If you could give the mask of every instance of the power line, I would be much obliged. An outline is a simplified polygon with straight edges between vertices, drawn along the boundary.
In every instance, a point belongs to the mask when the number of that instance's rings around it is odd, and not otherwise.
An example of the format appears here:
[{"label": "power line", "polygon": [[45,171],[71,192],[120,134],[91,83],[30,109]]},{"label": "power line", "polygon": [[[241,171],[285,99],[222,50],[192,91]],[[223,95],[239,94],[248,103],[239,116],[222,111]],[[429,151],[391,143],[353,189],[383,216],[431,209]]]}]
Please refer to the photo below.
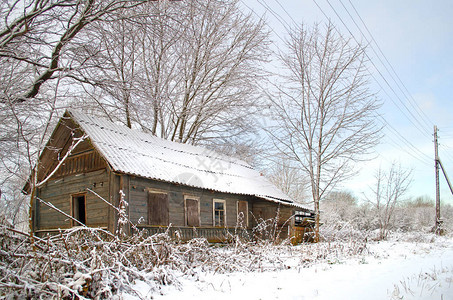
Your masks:
[{"label": "power line", "polygon": [[289,17],[292,21],[294,24],[298,24],[297,23],[293,18],[288,12],[282,4],[281,4],[279,0],[275,0],[277,3]]},{"label": "power line", "polygon": [[[430,159],[430,157],[421,151],[410,142],[402,135],[389,123],[381,116],[380,117],[388,127],[392,129],[394,134],[398,136],[413,152],[405,151],[410,155],[420,161],[426,163],[423,159]],[[397,97],[406,109],[411,115],[415,120],[417,120],[410,110],[399,97],[395,91],[374,63],[372,59],[365,53],[370,62],[371,62],[382,78]],[[398,104],[392,99],[370,71],[368,70],[369,73],[381,88],[397,107],[415,127],[420,130],[421,133],[424,133],[424,130],[419,128],[404,112]],[[345,27],[358,45],[359,42],[332,5],[329,0],[326,0],[332,9]],[[329,19],[325,13],[315,0],[313,0],[317,6],[321,11],[326,18]],[[423,127],[420,123],[418,124]]]},{"label": "power line", "polygon": [[404,143],[406,147],[404,147],[399,143],[392,140],[394,144],[395,144],[403,151],[419,161],[425,164],[430,165],[429,162],[432,158],[426,154],[422,152],[409,141],[402,135],[389,123],[382,116],[378,116],[379,119],[381,119],[381,122],[385,127],[391,131],[388,131],[398,138],[398,140],[403,142]]},{"label": "power line", "polygon": [[[418,114],[428,127],[432,127],[434,123],[430,119],[425,113],[419,106],[415,100],[412,95],[408,90],[406,86],[403,82],[400,77],[396,72],[393,66],[389,61],[386,56],[383,52],[380,46],[375,39],[373,35],[353,4],[350,0],[348,0],[353,9],[368,33],[370,35],[371,39],[377,47],[380,53],[390,67],[394,75],[395,75],[399,82],[404,88],[407,93],[406,95],[403,90],[403,95],[405,95],[407,99],[412,100],[412,103],[416,106],[413,106]],[[350,16],[349,12],[341,0],[340,2],[348,13]],[[353,18],[352,19],[352,15],[351,18],[359,29],[360,30]],[[398,84],[399,89],[401,89]]]},{"label": "power line", "polygon": [[[415,151],[417,151],[427,158],[430,159],[432,158],[422,152],[405,138],[401,133],[397,130],[389,123],[387,121],[384,117],[380,116],[384,122],[385,124],[382,125],[387,125],[392,128],[394,133],[398,136],[400,140],[405,141],[408,146]],[[383,88],[384,93],[388,96],[389,96],[385,90]],[[377,84],[381,87],[382,89],[382,87],[378,81]],[[374,78],[374,77],[372,74],[371,76]]]},{"label": "power line", "polygon": [[441,154],[444,155],[446,155],[448,159],[448,160],[453,162],[453,155],[450,153],[452,148],[445,145],[440,144],[439,146],[445,150],[445,152]]},{"label": "power line", "polygon": [[[244,1],[245,0],[241,0],[242,4],[246,7],[255,15],[259,18],[261,19],[262,17],[259,16],[258,13],[256,13],[254,9],[247,5]],[[266,22],[266,24],[273,33],[284,43],[285,43],[284,37],[283,39],[272,27],[270,27]],[[275,42],[273,41],[272,42],[275,46]],[[272,12],[270,13],[274,15]],[[267,10],[266,7],[265,9]],[[286,27],[285,28],[286,30]]]},{"label": "power line", "polygon": [[[382,119],[381,124],[389,130],[387,131],[396,137],[398,141],[402,142],[404,146],[400,143],[396,142],[392,139],[392,143],[409,155],[420,162],[426,165],[430,165],[431,157],[422,152],[410,142],[386,120],[381,116],[379,117]],[[404,111],[397,102],[394,101],[371,72],[367,70],[370,75],[376,82],[383,91],[405,117],[422,133],[426,135],[422,124],[416,125],[408,115]],[[267,11],[271,13],[280,24],[286,29],[290,26],[281,16],[266,3],[259,0],[258,1]],[[366,54],[367,57],[391,90],[400,101],[415,120],[417,119],[410,110],[399,97],[396,92],[368,55]],[[337,16],[358,44],[358,41],[329,2],[328,3],[335,12]],[[278,0],[275,0],[292,21],[295,22],[291,15],[288,12],[281,4]],[[318,8],[329,21],[330,19],[316,1],[317,0],[313,0]],[[275,33],[276,33],[272,28],[270,29]],[[378,55],[374,49],[372,50]],[[382,61],[381,59],[381,63],[385,66]],[[362,35],[364,36],[363,32],[361,31]],[[279,35],[278,37],[283,40]],[[420,125],[423,128],[419,128]]]},{"label": "power line", "polygon": [[260,4],[276,18],[279,22],[285,29],[288,33],[288,30],[290,26],[290,24],[288,24],[284,18],[283,18],[270,7],[269,6],[265,1],[257,0],[259,4]]},{"label": "power line", "polygon": [[[404,102],[392,86],[388,81],[374,62],[367,53],[364,53],[384,81],[399,101],[404,108],[404,109],[391,97],[386,93],[388,97],[405,117],[423,134],[427,137],[430,137],[430,133],[419,120],[420,118],[429,128],[430,126],[426,120],[428,116],[423,117],[420,113],[421,110],[413,98],[409,103],[419,117],[415,116],[412,111]],[[403,95],[410,100],[406,93],[402,89],[400,85],[392,74],[393,72],[407,92],[410,95],[406,87],[399,77],[379,46],[358,12],[351,2],[351,5],[369,34],[372,40],[377,47],[382,56],[389,66],[392,71],[391,72],[374,48],[371,42],[367,38],[364,33],[342,1],[340,0],[340,2],[357,28],[358,28],[362,36],[368,43],[378,59]],[[290,25],[281,16],[266,3],[260,0],[257,1],[268,11],[287,29]],[[329,0],[326,0],[329,5],[343,25],[358,44],[359,42],[333,6]],[[275,1],[295,24],[295,21],[279,0],[275,0]],[[329,21],[330,19],[319,5],[316,0],[313,0],[318,8]],[[376,78],[368,71],[370,74],[379,85],[381,89],[385,91]],[[409,117],[405,111],[407,111],[410,115]],[[413,120],[417,123],[416,125]]]},{"label": "power line", "polygon": [[[404,107],[419,125],[421,128],[416,125],[401,109],[397,104],[398,108],[415,127],[424,135],[429,137],[430,135],[426,133],[421,124],[404,102],[401,99],[393,88],[379,69],[374,62],[369,56],[365,51],[365,55],[374,67],[380,76],[384,81],[396,97]],[[360,43],[341,17],[336,10],[332,5],[329,0],[326,0],[326,1],[334,12],[337,17],[343,25],[348,31],[349,33],[356,42],[356,43],[360,45]],[[395,105],[396,105],[396,102],[391,98],[390,98]],[[322,11],[324,15],[326,14]],[[367,40],[365,36],[365,40]],[[316,3],[316,0],[312,0],[315,1]]]}]

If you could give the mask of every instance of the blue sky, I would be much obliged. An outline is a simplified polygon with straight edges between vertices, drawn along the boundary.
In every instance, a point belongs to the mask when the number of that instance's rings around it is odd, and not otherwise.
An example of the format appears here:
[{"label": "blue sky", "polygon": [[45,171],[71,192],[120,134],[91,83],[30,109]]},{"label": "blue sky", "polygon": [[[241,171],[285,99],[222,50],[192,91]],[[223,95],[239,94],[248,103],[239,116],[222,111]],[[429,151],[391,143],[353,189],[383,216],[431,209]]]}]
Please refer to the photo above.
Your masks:
[{"label": "blue sky", "polygon": [[[265,14],[277,44],[285,35],[285,27],[281,24],[326,22],[328,16],[342,34],[349,35],[349,31],[358,39],[371,44],[368,54],[386,80],[381,77],[376,69],[370,67],[372,75],[377,79],[372,85],[378,96],[384,103],[381,113],[389,125],[384,131],[385,136],[381,144],[376,150],[377,158],[361,166],[362,171],[359,176],[344,184],[344,188],[350,190],[358,196],[369,190],[369,186],[373,184],[373,171],[380,166],[386,168],[394,161],[399,162],[403,168],[413,169],[413,181],[408,196],[424,196],[435,197],[433,128],[434,124],[439,127],[440,157],[449,175],[453,180],[453,95],[452,91],[453,73],[453,1],[417,1],[401,0],[397,1],[320,0],[244,0],[240,3],[247,9],[252,9],[258,16]],[[453,204],[453,198],[441,173],[441,200]],[[378,58],[389,60],[390,65],[386,64],[389,74]],[[363,33],[360,32],[348,14],[351,14]],[[369,35],[359,16],[373,35]],[[385,56],[380,56],[378,45]]]}]

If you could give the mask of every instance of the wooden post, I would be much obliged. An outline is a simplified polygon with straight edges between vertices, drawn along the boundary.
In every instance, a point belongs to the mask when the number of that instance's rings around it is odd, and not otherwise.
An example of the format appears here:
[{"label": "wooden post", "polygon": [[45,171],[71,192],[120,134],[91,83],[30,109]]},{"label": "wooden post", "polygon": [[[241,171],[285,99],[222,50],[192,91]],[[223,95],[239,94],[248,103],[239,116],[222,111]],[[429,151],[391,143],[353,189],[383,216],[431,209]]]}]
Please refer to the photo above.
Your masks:
[{"label": "wooden post", "polygon": [[434,230],[436,234],[440,234],[441,221],[440,218],[440,195],[439,174],[439,167],[438,146],[438,139],[437,132],[438,130],[436,124],[434,127],[434,136],[435,158],[435,171],[436,193],[436,213],[435,226]]}]

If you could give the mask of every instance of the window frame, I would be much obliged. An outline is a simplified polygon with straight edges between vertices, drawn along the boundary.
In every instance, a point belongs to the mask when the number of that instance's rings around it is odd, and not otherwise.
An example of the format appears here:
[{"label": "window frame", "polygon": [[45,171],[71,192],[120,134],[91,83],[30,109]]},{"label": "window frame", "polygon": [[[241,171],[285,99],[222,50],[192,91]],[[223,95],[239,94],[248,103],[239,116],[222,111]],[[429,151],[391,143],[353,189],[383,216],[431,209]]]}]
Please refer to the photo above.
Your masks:
[{"label": "window frame", "polygon": [[[213,227],[226,227],[227,225],[227,219],[226,204],[226,200],[220,199],[213,199]],[[223,225],[217,225],[215,215],[216,217],[216,213],[215,204],[218,203],[222,203],[223,205]]]},{"label": "window frame", "polygon": [[[188,222],[187,199],[193,200],[197,201],[198,206],[198,227],[202,225],[201,224],[200,205],[200,197],[189,195],[191,194],[185,194],[184,197],[184,222],[185,226],[189,227]],[[197,227],[197,226],[189,226],[192,227]]]}]

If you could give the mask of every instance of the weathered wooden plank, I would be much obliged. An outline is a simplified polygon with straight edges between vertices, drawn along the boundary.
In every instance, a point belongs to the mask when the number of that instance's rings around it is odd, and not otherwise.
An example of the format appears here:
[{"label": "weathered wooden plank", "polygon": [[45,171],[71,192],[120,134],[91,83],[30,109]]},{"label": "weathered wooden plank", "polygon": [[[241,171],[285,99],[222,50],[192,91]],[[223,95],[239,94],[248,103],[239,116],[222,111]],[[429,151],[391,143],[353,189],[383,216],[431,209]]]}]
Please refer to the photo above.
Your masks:
[{"label": "weathered wooden plank", "polygon": [[[227,226],[235,226],[237,222],[238,206],[238,201],[247,201],[248,208],[245,208],[245,202],[242,205],[242,211],[247,210],[249,229],[256,225],[255,219],[268,219],[277,217],[278,203],[271,202],[244,195],[234,195],[223,193],[214,192],[162,182],[150,180],[145,178],[131,177],[130,204],[130,208],[131,220],[135,223],[142,217],[147,214],[146,191],[152,189],[161,191],[167,193],[169,201],[169,222],[174,226],[182,226],[186,225],[185,221],[187,217],[184,207],[184,195],[192,195],[199,198],[200,214],[200,226],[204,227],[213,226],[213,199],[220,199],[225,200]],[[280,206],[279,224],[283,224],[292,214],[290,207]]]},{"label": "weathered wooden plank", "polygon": [[[40,189],[40,198],[54,205],[59,209],[68,214],[71,214],[71,195],[84,192],[86,196],[86,221],[87,225],[95,223],[98,224],[106,224],[106,211],[108,207],[103,201],[93,194],[86,191],[87,187],[91,188],[103,197],[108,199],[108,184],[107,173],[104,171],[96,171],[91,173],[87,173],[79,176],[72,175],[59,180],[54,180],[49,182]],[[40,227],[53,228],[68,227],[70,222],[67,217],[55,210],[41,205],[41,209],[39,213],[39,217],[42,222]],[[93,186],[96,182],[96,187]]]},{"label": "weathered wooden plank", "polygon": [[248,202],[243,200],[238,200],[237,203],[237,218],[238,226],[247,228],[248,226]]}]

